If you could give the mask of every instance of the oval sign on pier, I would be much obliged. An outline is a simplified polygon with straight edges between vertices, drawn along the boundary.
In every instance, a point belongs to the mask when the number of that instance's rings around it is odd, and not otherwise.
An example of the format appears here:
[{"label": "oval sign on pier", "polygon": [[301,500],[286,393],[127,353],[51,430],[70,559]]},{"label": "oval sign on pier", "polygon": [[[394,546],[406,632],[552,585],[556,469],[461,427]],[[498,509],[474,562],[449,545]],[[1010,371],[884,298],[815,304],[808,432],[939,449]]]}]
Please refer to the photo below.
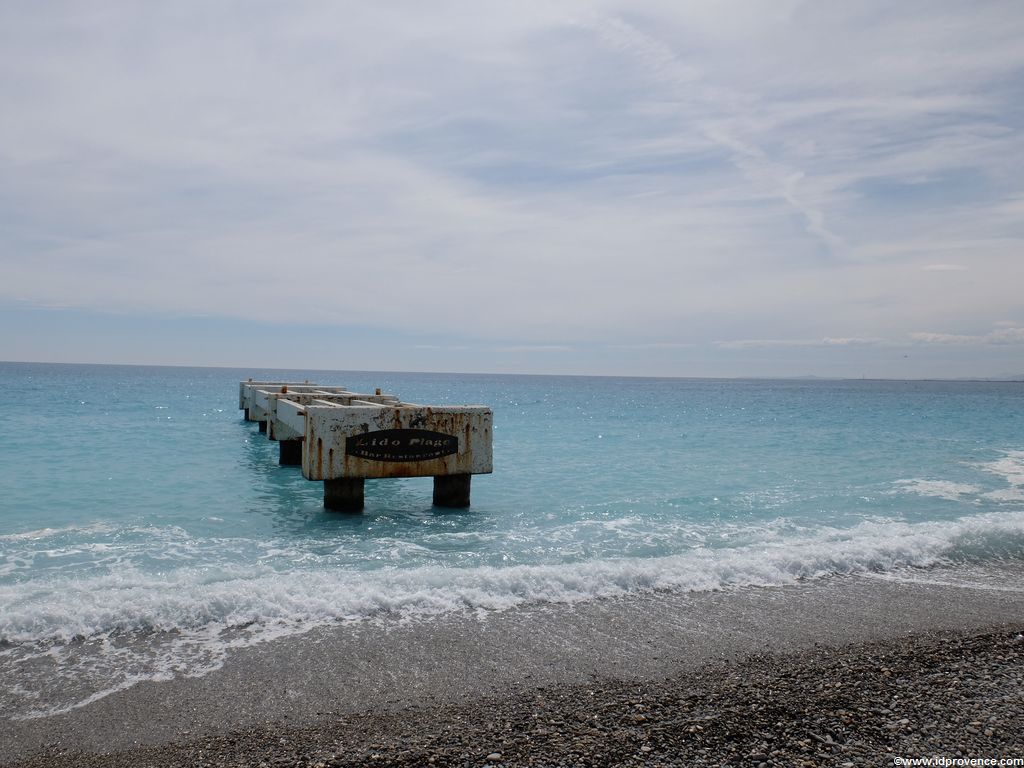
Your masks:
[{"label": "oval sign on pier", "polygon": [[428,430],[404,429],[392,429],[368,432],[346,438],[345,454],[371,460],[400,462],[429,460],[458,453],[458,437]]}]

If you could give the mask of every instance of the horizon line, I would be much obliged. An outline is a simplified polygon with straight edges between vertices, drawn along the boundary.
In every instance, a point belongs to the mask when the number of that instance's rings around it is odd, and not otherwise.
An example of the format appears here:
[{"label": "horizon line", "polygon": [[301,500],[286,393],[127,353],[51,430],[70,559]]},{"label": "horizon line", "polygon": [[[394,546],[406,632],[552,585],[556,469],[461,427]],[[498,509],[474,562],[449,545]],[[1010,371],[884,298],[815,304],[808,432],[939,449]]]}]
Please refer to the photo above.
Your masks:
[{"label": "horizon line", "polygon": [[1006,376],[974,377],[928,377],[828,376],[812,374],[725,376],[617,374],[525,373],[461,371],[362,369],[334,369],[314,367],[307,368],[194,364],[188,365],[161,363],[68,362],[33,360],[0,360],[0,364],[29,365],[125,367],[144,368],[196,368],[212,370],[248,370],[372,374],[405,374],[538,377],[555,378],[610,378],[739,381],[765,380],[786,381],[809,380],[838,381],[919,382],[1024,383],[1024,373]]}]

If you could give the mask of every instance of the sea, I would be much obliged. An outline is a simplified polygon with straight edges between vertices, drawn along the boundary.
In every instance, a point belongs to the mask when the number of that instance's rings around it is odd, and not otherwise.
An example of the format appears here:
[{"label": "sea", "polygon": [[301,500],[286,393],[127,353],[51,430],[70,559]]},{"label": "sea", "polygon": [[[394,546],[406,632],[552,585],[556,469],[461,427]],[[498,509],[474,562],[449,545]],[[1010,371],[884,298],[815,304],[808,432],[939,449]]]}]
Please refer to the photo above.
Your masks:
[{"label": "sea", "polygon": [[[0,678],[0,712],[16,720],[59,715],[141,682],[207,675],[237,650],[331,625],[388,621],[433,621],[456,613],[483,616],[524,606],[568,604],[661,591],[694,592],[768,588],[853,576],[921,579],[938,569],[1024,566],[1024,383],[978,381],[776,380],[581,377],[0,363],[0,382],[8,396],[0,410]],[[238,383],[251,377],[345,386],[358,392],[379,389],[415,403],[490,405],[494,414],[493,474],[474,476],[469,509],[433,508],[430,478],[367,481],[362,515],[325,511],[322,484],[304,479],[299,468],[278,466],[278,448],[238,411]]]}]

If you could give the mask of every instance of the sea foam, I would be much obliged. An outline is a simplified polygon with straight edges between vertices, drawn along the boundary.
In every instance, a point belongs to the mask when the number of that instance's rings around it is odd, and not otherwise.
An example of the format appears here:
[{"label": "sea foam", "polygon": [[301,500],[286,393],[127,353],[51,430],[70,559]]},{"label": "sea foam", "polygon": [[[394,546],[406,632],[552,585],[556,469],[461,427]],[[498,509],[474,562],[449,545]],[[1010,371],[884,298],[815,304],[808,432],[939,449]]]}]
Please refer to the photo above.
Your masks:
[{"label": "sea foam", "polygon": [[[910,523],[868,519],[848,530],[823,526],[794,533],[786,520],[748,534],[749,543],[731,549],[698,548],[672,557],[608,559],[555,565],[529,565],[457,569],[438,566],[407,569],[388,567],[372,571],[276,570],[256,564],[215,569],[179,568],[158,576],[137,571],[0,589],[0,598],[8,607],[0,620],[0,672],[17,667],[20,679],[33,681],[0,697],[0,702],[17,718],[45,717],[84,705],[142,681],[204,675],[220,667],[231,651],[340,622],[372,621],[386,617],[412,621],[457,612],[489,613],[537,603],[571,603],[661,590],[700,591],[756,586],[772,587],[843,574],[867,574],[898,578],[904,569],[985,559],[994,555],[1024,556],[1024,512],[996,512],[944,522]],[[40,675],[25,674],[35,666]]]},{"label": "sea foam", "polygon": [[555,564],[453,568],[443,565],[413,567],[385,566],[374,569],[304,567],[296,545],[267,546],[267,551],[297,564],[291,570],[258,562],[179,567],[153,572],[121,565],[106,573],[86,577],[54,575],[29,582],[0,585],[0,600],[6,607],[0,619],[0,641],[7,643],[62,642],[114,633],[189,631],[275,624],[296,625],[372,618],[380,615],[419,616],[466,610],[501,610],[536,602],[570,602],[658,589],[706,591],[738,586],[774,586],[839,574],[852,574],[1008,555],[1024,555],[1024,511],[1004,511],[964,517],[949,521],[907,522],[870,518],[850,528],[795,526],[788,520],[733,530],[736,546],[699,546],[672,556],[612,558]]}]

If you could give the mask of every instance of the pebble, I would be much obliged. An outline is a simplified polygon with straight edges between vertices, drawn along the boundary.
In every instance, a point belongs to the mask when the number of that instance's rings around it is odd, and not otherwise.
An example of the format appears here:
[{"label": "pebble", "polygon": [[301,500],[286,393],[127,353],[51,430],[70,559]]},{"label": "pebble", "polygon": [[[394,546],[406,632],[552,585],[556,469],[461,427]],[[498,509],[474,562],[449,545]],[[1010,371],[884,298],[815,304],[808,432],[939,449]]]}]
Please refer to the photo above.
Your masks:
[{"label": "pebble", "polygon": [[[507,695],[349,715],[330,714],[302,725],[274,724],[206,737],[184,734],[181,743],[136,748],[112,754],[81,754],[56,746],[9,768],[135,768],[140,765],[167,768],[328,765],[332,768],[480,765],[479,746],[499,739],[503,749],[486,754],[486,764],[565,766],[757,766],[839,766],[849,768],[879,764],[879,757],[923,755],[992,755],[996,722],[1005,747],[1021,748],[1024,741],[1007,736],[1024,734],[1024,707],[1020,706],[1019,670],[1024,666],[1024,646],[1015,639],[1023,627],[1009,629],[923,636],[781,656],[761,655],[742,663],[720,664],[688,675],[648,682],[604,680],[586,687],[527,688]],[[955,670],[959,684],[954,686],[938,670]],[[888,678],[880,672],[882,657]]]}]

